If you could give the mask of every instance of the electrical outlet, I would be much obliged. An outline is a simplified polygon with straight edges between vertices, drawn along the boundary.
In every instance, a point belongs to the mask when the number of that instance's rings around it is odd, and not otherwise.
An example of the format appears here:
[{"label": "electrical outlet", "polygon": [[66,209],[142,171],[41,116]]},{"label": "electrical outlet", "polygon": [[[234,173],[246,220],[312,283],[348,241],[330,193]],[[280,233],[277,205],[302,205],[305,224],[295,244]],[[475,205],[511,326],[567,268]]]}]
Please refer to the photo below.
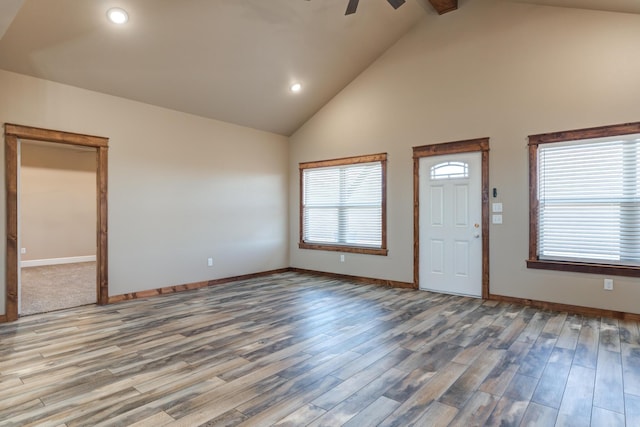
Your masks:
[{"label": "electrical outlet", "polygon": [[207,259],[207,263],[208,267],[212,267],[213,265],[213,259],[214,258],[210,257]]},{"label": "electrical outlet", "polygon": [[21,248],[21,249],[20,253],[22,254],[26,254],[27,250],[26,248]]},{"label": "electrical outlet", "polygon": [[346,255],[342,254],[340,256],[340,262],[343,263],[345,262],[345,256]]},{"label": "electrical outlet", "polygon": [[604,279],[604,290],[612,291],[613,289],[613,279]]}]

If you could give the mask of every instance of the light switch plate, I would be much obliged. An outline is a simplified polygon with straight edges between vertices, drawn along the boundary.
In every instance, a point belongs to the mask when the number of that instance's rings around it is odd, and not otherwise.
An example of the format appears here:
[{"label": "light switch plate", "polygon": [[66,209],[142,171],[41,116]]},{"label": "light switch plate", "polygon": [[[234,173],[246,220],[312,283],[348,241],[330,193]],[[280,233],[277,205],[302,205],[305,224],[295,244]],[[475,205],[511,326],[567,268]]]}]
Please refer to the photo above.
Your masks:
[{"label": "light switch plate", "polygon": [[503,222],[503,218],[501,214],[495,214],[492,216],[492,220],[493,224],[502,224]]},{"label": "light switch plate", "polygon": [[493,212],[503,212],[503,204],[501,203],[494,203],[493,202],[492,207]]}]

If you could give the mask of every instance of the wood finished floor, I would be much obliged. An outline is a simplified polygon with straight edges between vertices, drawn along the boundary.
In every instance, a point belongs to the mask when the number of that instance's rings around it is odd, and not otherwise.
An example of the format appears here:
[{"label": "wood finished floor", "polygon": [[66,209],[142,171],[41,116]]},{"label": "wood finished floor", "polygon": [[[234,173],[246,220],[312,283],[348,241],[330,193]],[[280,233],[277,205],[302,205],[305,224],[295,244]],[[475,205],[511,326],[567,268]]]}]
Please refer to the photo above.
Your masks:
[{"label": "wood finished floor", "polygon": [[472,425],[529,426],[640,426],[640,324],[606,318],[592,318],[467,298],[357,284],[294,273],[281,274],[170,295],[100,307],[91,306],[22,318],[16,323],[0,325],[0,426],[50,425],[195,426],[304,426],[468,426]]}]

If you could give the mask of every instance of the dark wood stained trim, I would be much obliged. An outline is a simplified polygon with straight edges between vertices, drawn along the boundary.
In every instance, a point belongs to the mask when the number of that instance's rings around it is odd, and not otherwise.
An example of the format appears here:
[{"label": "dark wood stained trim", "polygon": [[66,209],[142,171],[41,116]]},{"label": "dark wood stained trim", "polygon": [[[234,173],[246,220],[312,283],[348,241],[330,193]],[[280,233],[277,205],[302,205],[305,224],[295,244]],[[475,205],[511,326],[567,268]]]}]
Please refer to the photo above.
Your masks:
[{"label": "dark wood stained trim", "polygon": [[560,142],[604,137],[640,133],[640,122],[629,123],[572,130],[532,135],[529,136],[529,145],[536,145],[548,143]]},{"label": "dark wood stained trim", "polygon": [[13,321],[18,319],[18,276],[19,272],[18,259],[18,219],[17,210],[18,154],[18,138],[14,135],[5,135],[5,160],[6,206],[6,290],[5,313],[7,321]]},{"label": "dark wood stained trim", "polygon": [[473,152],[481,152],[482,164],[481,174],[482,178],[481,189],[482,209],[482,224],[483,228],[482,239],[482,298],[487,299],[490,294],[490,249],[489,231],[490,233],[489,211],[489,137],[414,147],[413,154],[414,192],[413,196],[414,212],[413,216],[414,222],[414,288],[419,289],[419,238],[420,234],[419,225],[419,213],[420,209],[419,196],[420,192],[419,185],[419,158]]},{"label": "dark wood stained trim", "polygon": [[489,205],[490,201],[489,188],[489,162],[488,139],[486,149],[482,149],[482,169],[481,173],[482,177],[481,192],[482,202],[482,227],[483,231],[482,236],[482,298],[487,299],[490,293],[489,285],[490,281],[489,275],[490,267],[490,251],[489,247],[490,213]]},{"label": "dark wood stained trim", "polygon": [[584,263],[569,261],[560,261],[538,260],[539,203],[538,198],[538,146],[542,144],[616,136],[640,133],[640,122],[621,124],[533,135],[529,135],[529,255],[526,261],[527,268],[596,274],[601,274],[634,277],[640,277],[640,267],[604,264]]},{"label": "dark wood stained trim", "polygon": [[325,160],[321,161],[303,162],[298,165],[300,169],[316,168],[325,167],[338,166],[362,163],[368,163],[387,160],[387,153],[380,153],[369,155],[348,157],[344,158]]},{"label": "dark wood stained trim", "polygon": [[456,10],[458,7],[458,0],[428,0],[439,15]]},{"label": "dark wood stained trim", "polygon": [[489,137],[481,138],[449,142],[413,147],[413,154],[414,158],[426,157],[430,156],[445,155],[489,150]]},{"label": "dark wood stained trim", "polygon": [[421,158],[416,156],[416,150],[414,147],[413,164],[413,223],[414,227],[413,246],[413,279],[415,288],[419,289],[419,234],[420,230],[419,229],[419,159]]},{"label": "dark wood stained trim", "polygon": [[131,300],[143,298],[147,298],[167,294],[175,293],[190,290],[198,289],[209,286],[209,281],[204,281],[202,282],[197,282],[154,289],[134,292],[125,294],[110,296],[107,303],[111,304]]},{"label": "dark wood stained trim", "polygon": [[554,261],[546,260],[530,259],[526,261],[528,268],[560,271],[573,272],[596,274],[620,276],[633,277],[640,277],[640,267],[619,265],[599,264],[564,261]]},{"label": "dark wood stained trim", "polygon": [[290,271],[289,267],[280,269],[242,275],[206,281],[196,282],[159,288],[112,296],[108,300],[109,304],[125,301],[143,298],[147,298],[155,296],[169,294],[208,287],[236,281],[248,280],[251,279]]},{"label": "dark wood stained trim", "polygon": [[388,249],[384,248],[369,248],[350,246],[333,245],[313,244],[302,242],[300,242],[298,246],[301,249],[305,249],[320,250],[341,252],[362,254],[373,255],[386,256],[388,253]]},{"label": "dark wood stained trim", "polygon": [[97,264],[97,282],[98,304],[103,305],[107,304],[109,299],[108,294],[108,178],[107,174],[108,168],[108,148],[100,146],[97,150],[96,160],[97,164],[96,174],[97,198],[97,258],[99,261]]},{"label": "dark wood stained trim", "polygon": [[[299,165],[299,236],[298,245],[299,249],[320,250],[362,254],[384,256],[388,256],[387,240],[387,153],[381,153],[369,155],[359,156],[336,159],[301,163]],[[306,169],[347,165],[363,163],[369,163],[371,162],[381,162],[382,169],[381,173],[382,185],[382,204],[381,208],[382,212],[381,227],[381,248],[372,248],[343,245],[328,244],[308,243],[303,241],[303,171]]]},{"label": "dark wood stained trim", "polygon": [[299,237],[298,241],[300,245],[303,241],[303,225],[304,227],[303,210],[303,169],[299,169],[299,199],[298,203],[299,207]]},{"label": "dark wood stained trim", "polygon": [[640,314],[624,312],[588,307],[578,306],[558,303],[535,300],[514,297],[491,294],[489,300],[522,305],[545,310],[549,310],[583,315],[591,317],[605,317],[640,322]]},{"label": "dark wood stained trim", "polygon": [[8,322],[7,316],[5,315],[0,315],[0,323],[4,323]]},{"label": "dark wood stained trim", "polygon": [[382,197],[381,206],[381,247],[380,251],[384,251],[384,253],[380,252],[379,255],[387,256],[388,252],[387,245],[387,156],[385,152],[384,157],[381,162],[381,177],[382,181],[381,186]]},{"label": "dark wood stained trim", "polygon": [[530,145],[529,148],[529,225],[529,259],[537,259],[538,235],[538,218],[539,206],[537,194],[538,192],[537,164],[538,152],[538,145]]},{"label": "dark wood stained trim", "polygon": [[97,273],[96,288],[98,304],[106,304],[108,300],[108,213],[107,205],[108,195],[107,189],[108,177],[108,138],[18,125],[5,123],[4,127],[5,143],[6,207],[7,222],[6,251],[6,313],[7,321],[15,321],[18,317],[18,277],[19,273],[18,258],[18,217],[17,213],[18,207],[17,183],[18,179],[18,140],[23,139],[92,147],[96,149],[96,196],[97,210],[96,243]]},{"label": "dark wood stained trim", "polygon": [[331,278],[349,281],[357,283],[406,289],[417,289],[414,283],[372,278],[325,272],[290,267],[288,270],[294,272],[318,276],[323,276]]},{"label": "dark wood stained trim", "polygon": [[93,147],[107,147],[109,139],[104,137],[74,133],[51,130],[7,123],[5,126],[5,135],[12,135],[22,139],[26,139],[38,141],[54,142],[75,145],[79,145]]}]

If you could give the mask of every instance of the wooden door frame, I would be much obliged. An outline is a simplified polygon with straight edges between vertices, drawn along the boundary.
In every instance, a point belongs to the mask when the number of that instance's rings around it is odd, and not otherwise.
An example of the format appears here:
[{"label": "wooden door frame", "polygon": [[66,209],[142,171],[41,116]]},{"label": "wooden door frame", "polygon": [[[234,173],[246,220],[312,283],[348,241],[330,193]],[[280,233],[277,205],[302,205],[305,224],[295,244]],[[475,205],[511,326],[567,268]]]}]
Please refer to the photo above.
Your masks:
[{"label": "wooden door frame", "polygon": [[480,152],[481,156],[482,169],[481,173],[482,227],[482,299],[490,299],[489,274],[489,137],[413,147],[414,195],[414,287],[419,290],[419,243],[419,226],[420,200],[419,159],[425,157]]},{"label": "wooden door frame", "polygon": [[107,197],[108,138],[81,134],[72,133],[5,123],[4,127],[5,145],[6,223],[6,299],[5,316],[7,321],[15,321],[18,317],[18,277],[19,273],[18,256],[18,195],[17,191],[18,177],[18,143],[19,139],[49,142],[88,147],[96,149],[96,160],[97,238],[97,302],[101,305],[108,304],[108,258]]}]

